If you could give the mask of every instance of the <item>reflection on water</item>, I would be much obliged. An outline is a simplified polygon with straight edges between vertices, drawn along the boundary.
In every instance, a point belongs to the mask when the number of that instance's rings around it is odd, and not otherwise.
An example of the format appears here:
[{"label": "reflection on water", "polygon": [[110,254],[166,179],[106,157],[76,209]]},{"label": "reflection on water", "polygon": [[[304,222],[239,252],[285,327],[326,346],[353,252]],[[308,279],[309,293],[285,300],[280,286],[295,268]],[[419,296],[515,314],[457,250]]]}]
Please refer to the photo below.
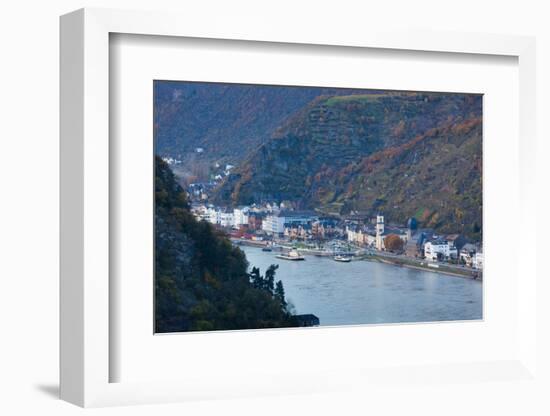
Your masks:
[{"label": "reflection on water", "polygon": [[283,281],[287,299],[293,303],[298,314],[312,313],[319,317],[321,325],[415,322],[482,319],[482,283],[478,281],[368,261],[353,261],[349,263],[340,263],[328,258],[307,256],[305,261],[297,262],[275,259],[275,252],[262,252],[260,248],[242,247],[251,266],[260,267],[262,274],[270,264],[278,264],[277,278]]}]

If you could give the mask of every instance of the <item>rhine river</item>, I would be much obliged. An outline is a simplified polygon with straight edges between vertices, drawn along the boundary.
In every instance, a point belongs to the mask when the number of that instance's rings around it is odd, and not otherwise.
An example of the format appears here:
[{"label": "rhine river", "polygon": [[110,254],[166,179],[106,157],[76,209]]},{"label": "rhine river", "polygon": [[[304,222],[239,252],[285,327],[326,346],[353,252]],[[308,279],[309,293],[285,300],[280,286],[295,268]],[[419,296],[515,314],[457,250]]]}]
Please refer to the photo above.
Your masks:
[{"label": "rhine river", "polygon": [[297,314],[311,313],[319,317],[321,326],[338,325],[438,321],[482,319],[482,282],[469,279],[363,260],[353,261],[349,263],[340,263],[328,258],[307,256],[305,261],[289,261],[275,258],[276,252],[263,252],[260,248],[241,246],[251,266],[259,267],[262,275],[270,264],[278,264],[279,268],[276,273],[276,280],[283,280],[287,300],[292,303]]}]

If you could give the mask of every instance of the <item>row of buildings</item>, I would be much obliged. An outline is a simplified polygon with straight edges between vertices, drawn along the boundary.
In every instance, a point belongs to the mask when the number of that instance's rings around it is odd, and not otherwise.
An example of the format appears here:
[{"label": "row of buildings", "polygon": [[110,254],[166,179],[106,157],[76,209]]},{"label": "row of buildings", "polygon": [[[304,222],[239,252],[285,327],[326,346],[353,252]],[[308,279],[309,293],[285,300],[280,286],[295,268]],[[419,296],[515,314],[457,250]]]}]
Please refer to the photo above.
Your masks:
[{"label": "row of buildings", "polygon": [[279,212],[280,208],[267,204],[260,207],[252,206],[254,207],[243,206],[235,208],[231,210],[225,208],[215,207],[214,205],[194,204],[192,207],[192,211],[199,220],[204,220],[220,227],[227,228],[239,229],[243,227],[248,227],[252,230],[259,230],[263,228],[267,218],[275,212]]},{"label": "row of buildings", "polygon": [[261,234],[271,237],[284,237],[291,239],[303,240],[335,238],[344,236],[344,230],[338,226],[338,221],[330,218],[322,218],[314,212],[306,211],[286,210],[284,205],[270,204],[259,206],[242,206],[230,210],[213,206],[197,205],[193,207],[194,215],[200,220],[204,220],[221,227]]},{"label": "row of buildings", "polygon": [[456,234],[448,235],[444,236],[436,234],[431,230],[419,230],[417,233],[413,234],[411,240],[405,245],[405,252],[408,256],[415,257],[421,257],[433,262],[440,261],[451,261],[456,262],[478,269],[482,269],[483,265],[483,254],[481,245],[468,242],[462,235]]},{"label": "row of buildings", "polygon": [[399,227],[389,227],[385,225],[384,219],[384,215],[377,215],[375,224],[369,223],[353,223],[347,226],[346,229],[347,240],[355,245],[373,247],[379,250],[385,250],[385,239],[390,235],[395,235],[401,239],[405,244],[410,238],[410,229],[408,228],[404,229]]},{"label": "row of buildings", "polygon": [[375,225],[369,224],[347,226],[347,238],[349,242],[361,246],[370,247],[380,251],[386,251],[386,238],[390,235],[397,237],[402,241],[402,252],[409,257],[424,258],[431,262],[442,261],[455,261],[480,270],[483,266],[483,253],[480,245],[469,243],[465,237],[459,234],[455,234],[443,236],[436,234],[432,229],[418,229],[416,220],[412,218],[408,219],[406,228],[385,226],[383,215],[377,215]]},{"label": "row of buildings", "polygon": [[246,233],[255,239],[276,238],[305,241],[344,240],[356,246],[375,249],[379,251],[387,251],[386,242],[390,235],[401,240],[399,252],[410,257],[424,258],[431,262],[442,261],[455,261],[481,270],[483,263],[483,254],[480,246],[469,243],[467,239],[458,234],[441,236],[430,229],[418,229],[416,219],[410,218],[404,228],[385,224],[384,215],[377,215],[374,221],[361,220],[326,218],[312,211],[288,210],[283,206],[275,204],[265,204],[261,206],[242,206],[230,210],[212,206],[199,205],[193,207],[194,214],[200,219],[224,228]]}]

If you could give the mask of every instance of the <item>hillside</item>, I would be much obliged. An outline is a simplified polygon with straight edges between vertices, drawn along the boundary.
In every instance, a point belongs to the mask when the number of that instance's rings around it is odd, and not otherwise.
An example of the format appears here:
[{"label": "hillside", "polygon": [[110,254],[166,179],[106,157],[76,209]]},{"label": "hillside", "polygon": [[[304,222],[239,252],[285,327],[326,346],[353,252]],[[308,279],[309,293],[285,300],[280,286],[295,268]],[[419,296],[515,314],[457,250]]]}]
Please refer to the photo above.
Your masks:
[{"label": "hillside", "polygon": [[[271,139],[257,149],[218,190],[216,201],[221,204],[246,204],[265,200],[290,201],[298,208],[308,208],[330,213],[345,214],[356,211],[371,215],[382,209],[390,219],[403,223],[408,216],[416,215],[423,225],[462,231],[471,226],[465,223],[472,220],[481,225],[481,211],[475,204],[481,202],[481,184],[469,188],[466,182],[480,174],[481,161],[471,158],[481,154],[481,95],[388,92],[384,94],[367,94],[333,97],[319,97],[297,113],[274,132]],[[458,210],[456,219],[441,207],[456,204]],[[449,193],[440,192],[441,183],[448,183]],[[400,176],[411,178],[408,183],[395,180]],[[371,167],[375,159],[379,159],[376,168]],[[471,123],[478,127],[466,129]],[[422,185],[409,186],[416,181]]]},{"label": "hillside", "polygon": [[227,237],[205,222],[197,222],[190,212],[185,194],[176,182],[168,166],[157,157],[155,163],[155,332],[178,332],[183,331],[280,327],[296,326],[296,322],[287,310],[282,283],[274,283],[275,268],[266,270],[265,279],[257,269],[248,274],[246,257],[242,251],[233,247]]},{"label": "hillside", "polygon": [[415,217],[424,226],[446,233],[461,232],[479,241],[482,221],[482,127],[481,118],[473,118],[468,120],[432,129],[402,145],[388,148],[364,158],[358,163],[353,163],[336,172],[326,171],[320,173],[310,187],[310,198],[327,211],[367,213],[373,215],[381,210],[390,222],[403,223],[406,218]]},{"label": "hillside", "polygon": [[[154,85],[154,121],[156,154],[163,157],[171,157],[194,163],[198,160],[210,163],[216,161],[237,164],[253,150],[270,138],[273,132],[291,116],[317,97],[324,95],[334,96],[364,93],[364,90],[256,85],[191,82],[156,81]],[[205,151],[199,155],[195,153],[196,148],[201,148]]]}]

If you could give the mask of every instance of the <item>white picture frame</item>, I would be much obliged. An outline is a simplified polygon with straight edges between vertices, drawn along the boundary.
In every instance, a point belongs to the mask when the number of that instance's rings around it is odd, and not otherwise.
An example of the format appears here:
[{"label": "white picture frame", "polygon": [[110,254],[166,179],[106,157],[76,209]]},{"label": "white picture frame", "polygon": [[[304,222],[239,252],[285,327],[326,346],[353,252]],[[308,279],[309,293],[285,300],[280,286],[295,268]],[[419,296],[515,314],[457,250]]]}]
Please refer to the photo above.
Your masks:
[{"label": "white picture frame", "polygon": [[[500,55],[518,58],[519,69],[519,147],[520,183],[519,227],[524,231],[518,239],[521,248],[536,240],[535,197],[536,191],[531,180],[535,169],[535,42],[533,38],[502,35],[418,32],[356,28],[332,34],[312,23],[305,32],[302,27],[285,27],[284,31],[275,23],[243,21],[215,21],[207,26],[189,16],[173,14],[99,9],[83,9],[61,17],[61,301],[60,320],[61,398],[82,407],[178,401],[214,397],[234,397],[284,391],[289,393],[320,392],[343,388],[342,380],[347,378],[366,385],[411,377],[411,370],[382,368],[364,373],[347,368],[331,369],[324,378],[315,373],[299,374],[290,381],[285,374],[272,374],[261,379],[231,383],[232,377],[223,374],[214,382],[196,373],[182,381],[157,381],[135,383],[111,382],[109,367],[116,358],[110,348],[110,261],[109,254],[110,200],[109,116],[109,36],[114,33],[293,44],[397,50],[426,51],[445,54]],[[424,366],[420,362],[412,377],[416,379],[433,379],[435,374],[466,381],[479,381],[472,374],[478,371],[502,375],[508,379],[523,379],[536,376],[536,270],[532,252],[518,250],[523,273],[517,295],[518,353],[506,360]]]}]

